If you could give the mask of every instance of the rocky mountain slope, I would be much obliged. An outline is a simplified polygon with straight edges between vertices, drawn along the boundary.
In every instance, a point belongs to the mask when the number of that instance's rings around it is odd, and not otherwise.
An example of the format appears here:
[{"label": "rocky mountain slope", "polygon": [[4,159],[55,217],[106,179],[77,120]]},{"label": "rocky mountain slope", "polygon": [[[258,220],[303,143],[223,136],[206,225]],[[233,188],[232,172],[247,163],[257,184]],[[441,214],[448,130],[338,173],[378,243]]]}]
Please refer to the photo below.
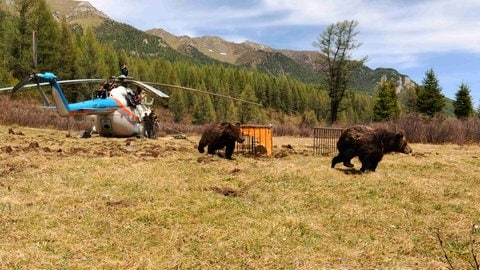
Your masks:
[{"label": "rocky mountain slope", "polygon": [[[193,47],[204,54],[219,61],[243,66],[254,67],[260,70],[276,75],[281,75],[286,74],[308,82],[320,82],[321,79],[316,71],[318,63],[318,52],[312,51],[276,50],[266,45],[256,43],[249,41],[241,43],[230,42],[215,36],[205,36],[192,38],[187,36],[175,36],[162,29],[152,29],[145,32],[160,37],[173,48],[179,50],[186,47]],[[364,66],[353,75],[355,81],[354,86],[356,89],[368,92],[372,92],[376,84],[382,79],[395,80],[398,84],[398,92],[415,84],[408,76],[404,75],[393,69],[389,68],[378,68],[374,70]]]},{"label": "rocky mountain slope", "polygon": [[[87,1],[61,0],[47,0],[53,11],[54,15],[58,17],[65,13],[70,23],[79,25],[83,27],[91,26],[96,28],[99,38],[103,42],[112,42],[118,48],[128,48],[134,46],[128,42],[136,43],[140,40],[148,40],[151,46],[146,47],[143,53],[159,55],[166,53],[169,55],[168,59],[177,59],[181,57],[190,57],[196,63],[225,63],[239,66],[256,68],[257,70],[277,76],[282,75],[287,75],[306,82],[321,83],[322,78],[316,71],[315,66],[318,62],[317,51],[276,50],[268,46],[249,41],[238,43],[231,42],[216,36],[191,37],[185,36],[175,36],[160,28],[152,29],[144,32],[122,23],[113,21],[105,14],[98,10]],[[391,68],[380,68],[373,70],[365,65],[353,75],[353,88],[373,94],[375,86],[382,78],[397,81],[399,85],[398,91],[415,84],[410,78]],[[177,55],[171,51],[177,51],[181,56]],[[130,37],[125,40],[125,36]]]}]

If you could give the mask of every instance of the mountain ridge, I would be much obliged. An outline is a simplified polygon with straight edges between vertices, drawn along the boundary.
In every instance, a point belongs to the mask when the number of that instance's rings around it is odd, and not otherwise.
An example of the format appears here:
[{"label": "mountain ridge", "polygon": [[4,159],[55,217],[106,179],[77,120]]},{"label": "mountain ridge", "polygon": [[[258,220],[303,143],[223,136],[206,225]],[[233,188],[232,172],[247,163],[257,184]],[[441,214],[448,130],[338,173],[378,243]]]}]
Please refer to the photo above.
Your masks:
[{"label": "mountain ridge", "polygon": [[[132,35],[130,30],[135,29],[136,35],[142,36],[142,40],[151,39],[147,35],[158,38],[158,51],[165,51],[167,46],[184,56],[189,56],[201,63],[222,63],[251,68],[277,76],[286,75],[305,82],[322,84],[323,80],[317,71],[318,60],[318,52],[314,51],[276,50],[269,46],[251,41],[247,41],[240,43],[231,42],[217,36],[190,37],[186,35],[176,36],[161,28],[156,28],[145,31],[139,30],[132,26],[112,20],[104,13],[98,10],[87,1],[61,0],[46,0],[52,9],[54,16],[58,17],[65,14],[69,23],[81,25],[83,27],[93,27],[102,33],[97,35],[102,42],[113,42],[120,47],[133,47],[127,43],[139,38],[124,39],[122,35]],[[392,68],[380,68],[372,69],[364,65],[351,77],[355,80],[352,84],[354,89],[373,94],[375,87],[382,79],[392,80],[398,83],[397,93],[402,90],[415,84],[409,77]],[[157,54],[163,52],[154,52],[156,46],[150,46],[146,54]],[[112,31],[115,27],[125,28],[121,31]],[[126,44],[118,44],[118,40],[122,40]],[[173,54],[167,48],[167,54]],[[172,56],[169,58],[174,59],[179,56]],[[101,34],[108,34],[106,38]]]}]

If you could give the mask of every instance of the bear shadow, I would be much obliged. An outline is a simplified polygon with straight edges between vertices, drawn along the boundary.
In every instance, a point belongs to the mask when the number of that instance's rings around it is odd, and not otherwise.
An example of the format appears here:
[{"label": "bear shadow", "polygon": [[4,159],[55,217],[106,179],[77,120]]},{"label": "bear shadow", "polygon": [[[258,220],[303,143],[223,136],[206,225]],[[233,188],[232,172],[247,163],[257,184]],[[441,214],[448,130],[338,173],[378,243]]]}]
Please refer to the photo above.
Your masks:
[{"label": "bear shadow", "polygon": [[347,175],[360,175],[364,173],[361,170],[353,168],[334,168],[337,170],[342,172]]}]

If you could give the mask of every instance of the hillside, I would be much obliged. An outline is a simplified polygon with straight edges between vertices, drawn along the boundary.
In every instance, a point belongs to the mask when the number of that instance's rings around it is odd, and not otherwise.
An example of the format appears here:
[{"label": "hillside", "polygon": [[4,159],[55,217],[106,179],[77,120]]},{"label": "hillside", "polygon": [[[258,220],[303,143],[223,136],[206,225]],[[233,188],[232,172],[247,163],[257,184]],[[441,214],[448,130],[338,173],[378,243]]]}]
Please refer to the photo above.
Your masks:
[{"label": "hillside", "polygon": [[87,1],[58,0],[46,0],[52,9],[55,17],[58,19],[60,19],[62,15],[65,15],[68,21],[72,24],[77,24],[86,27],[90,26],[95,27],[101,24],[105,20],[110,18],[106,14],[98,10],[94,7]]}]

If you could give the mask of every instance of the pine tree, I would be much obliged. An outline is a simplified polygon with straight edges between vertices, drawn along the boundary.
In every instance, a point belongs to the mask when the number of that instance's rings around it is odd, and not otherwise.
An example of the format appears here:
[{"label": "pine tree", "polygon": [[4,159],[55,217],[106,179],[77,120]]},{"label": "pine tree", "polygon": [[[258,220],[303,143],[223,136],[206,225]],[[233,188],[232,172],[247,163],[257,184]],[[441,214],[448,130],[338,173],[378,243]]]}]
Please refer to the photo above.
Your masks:
[{"label": "pine tree", "polygon": [[470,90],[469,86],[463,83],[462,83],[457,93],[456,94],[456,98],[454,102],[453,103],[455,116],[460,119],[465,118],[471,117],[473,114],[473,106],[472,99],[470,94]]},{"label": "pine tree", "polygon": [[216,120],[216,115],[210,95],[200,95],[195,98],[194,97],[195,104],[193,110],[193,124],[206,124],[212,122]]},{"label": "pine tree", "polygon": [[373,121],[385,121],[390,119],[393,117],[398,117],[399,113],[398,99],[396,93],[396,86],[394,82],[390,81],[383,81],[377,86],[377,91],[376,100],[373,109]]},{"label": "pine tree", "polygon": [[13,60],[10,67],[15,78],[22,78],[32,71],[32,35],[31,20],[28,19],[34,16],[30,14],[34,13],[32,9],[34,2],[33,0],[20,0],[15,2],[15,10],[19,13],[15,18],[15,28],[16,32],[11,34],[13,38],[11,54]]},{"label": "pine tree", "polygon": [[479,100],[479,104],[476,111],[478,117],[480,118],[480,102]]},{"label": "pine tree", "polygon": [[[252,122],[259,116],[258,106],[248,103],[246,103],[242,102],[239,108],[239,110],[238,114],[240,118],[240,123],[245,124]],[[247,85],[243,90],[241,93],[240,98],[244,100],[253,101],[251,102],[256,102],[256,98],[253,89],[250,85]]]},{"label": "pine tree", "polygon": [[402,111],[406,113],[412,113],[416,111],[417,111],[416,105],[417,101],[417,88],[418,86],[414,85],[416,86],[410,86],[405,89],[398,94],[399,103],[400,103],[402,107]]},{"label": "pine tree", "polygon": [[239,122],[238,118],[237,109],[234,104],[233,100],[229,100],[228,102],[228,106],[226,115],[226,119],[227,121],[236,123]]},{"label": "pine tree", "polygon": [[[193,124],[204,124],[216,121],[216,114],[214,106],[210,95],[204,94],[195,94],[193,101],[194,101],[192,114],[193,118]],[[206,92],[206,88],[204,84],[200,84],[195,88]]]},{"label": "pine tree", "polygon": [[429,116],[433,116],[441,112],[445,105],[445,101],[444,96],[441,92],[441,88],[434,72],[432,68],[426,72],[425,77],[422,82],[423,82],[423,86],[419,88],[417,102],[417,109],[419,113],[425,114]]},{"label": "pine tree", "polygon": [[173,91],[168,100],[169,106],[169,108],[173,111],[174,115],[174,121],[177,122],[181,122],[183,119],[186,113],[185,94],[182,90],[175,90],[177,91]]},{"label": "pine tree", "polygon": [[128,64],[129,58],[125,50],[123,49],[121,49],[119,53],[119,58],[118,56],[119,61],[119,65],[116,71],[116,73],[120,74],[119,72],[122,65],[126,64],[127,65],[131,64],[129,62]]},{"label": "pine tree", "polygon": [[[103,67],[100,73],[102,77],[109,77],[113,75],[119,75],[120,73],[120,63],[119,58],[112,44],[103,44],[102,47],[103,54],[102,55],[102,65]],[[133,73],[135,73],[135,69],[133,69]]]},{"label": "pine tree", "polygon": [[29,20],[31,20],[33,30],[37,31],[38,35],[38,71],[55,71],[54,68],[57,67],[60,58],[65,56],[60,54],[59,48],[61,43],[60,40],[60,30],[59,25],[52,15],[52,12],[47,4],[45,0],[37,0],[32,14],[30,14]]},{"label": "pine tree", "polygon": [[59,48],[60,53],[62,56],[59,60],[57,67],[57,76],[63,80],[70,79],[75,79],[77,74],[77,69],[76,71],[78,65],[77,60],[77,55],[72,33],[69,26],[65,16],[62,16],[61,23],[61,39],[62,41]]},{"label": "pine tree", "polygon": [[14,35],[14,26],[12,22],[12,16],[6,11],[5,4],[0,0],[0,40],[3,42],[0,42],[0,85],[7,85],[9,82],[9,67],[11,62],[13,62],[13,59],[11,55],[12,45],[12,38]]}]

